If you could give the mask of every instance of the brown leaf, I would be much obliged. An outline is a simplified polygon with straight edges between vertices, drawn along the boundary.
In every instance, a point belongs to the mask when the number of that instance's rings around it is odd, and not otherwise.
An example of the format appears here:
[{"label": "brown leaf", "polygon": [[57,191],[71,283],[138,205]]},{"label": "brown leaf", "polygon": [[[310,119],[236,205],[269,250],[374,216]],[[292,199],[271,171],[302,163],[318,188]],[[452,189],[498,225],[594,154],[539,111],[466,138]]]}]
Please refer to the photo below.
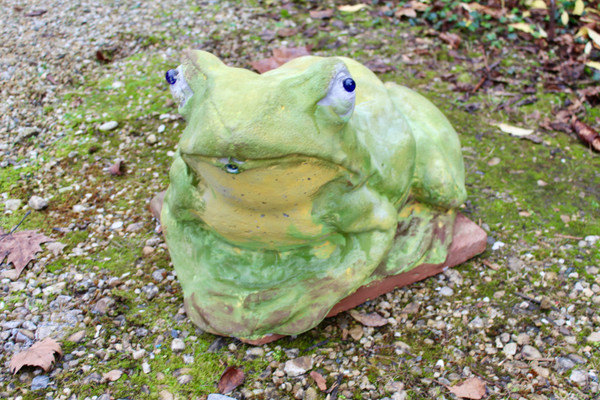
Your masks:
[{"label": "brown leaf", "polygon": [[452,49],[457,49],[459,46],[461,42],[461,38],[459,35],[452,33],[444,32],[439,35],[440,39],[449,44]]},{"label": "brown leaf", "polygon": [[365,64],[371,71],[380,73],[384,73],[396,70],[396,68],[387,64],[380,59],[374,59],[369,61]]},{"label": "brown leaf", "polygon": [[277,35],[281,37],[288,37],[296,35],[298,33],[298,29],[296,28],[282,28],[277,31]]},{"label": "brown leaf", "polygon": [[218,385],[219,392],[223,394],[228,394],[244,382],[245,376],[244,372],[240,368],[233,366],[228,366],[225,370],[221,376]]},{"label": "brown leaf", "polygon": [[114,369],[102,375],[102,381],[107,382],[112,382],[116,381],[123,375],[123,371]]},{"label": "brown leaf", "polygon": [[308,55],[310,54],[310,49],[306,45],[301,47],[289,47],[277,48],[273,50],[273,58],[279,63],[283,64],[295,58]]},{"label": "brown leaf", "polygon": [[359,341],[362,337],[364,332],[363,331],[363,327],[359,325],[356,325],[349,330],[348,329],[348,333],[355,341]]},{"label": "brown leaf", "polygon": [[450,386],[452,387],[446,386],[449,391],[455,395],[460,398],[472,399],[477,400],[482,399],[486,394],[486,387],[484,382],[478,378],[474,377],[466,380],[460,385]]},{"label": "brown leaf", "polygon": [[384,318],[380,315],[376,313],[363,314],[355,310],[350,310],[350,314],[354,319],[360,323],[365,326],[376,327],[384,326],[389,322]]},{"label": "brown leaf", "polygon": [[573,127],[579,138],[585,143],[596,151],[600,151],[600,136],[598,132],[588,125],[574,118],[572,124]]},{"label": "brown leaf", "polygon": [[251,66],[260,73],[263,73],[276,68],[295,58],[311,54],[310,53],[310,48],[306,46],[301,47],[287,47],[275,49],[273,51],[273,57],[250,62]]},{"label": "brown leaf", "polygon": [[7,262],[14,265],[18,277],[30,261],[34,259],[36,253],[42,250],[40,244],[53,241],[55,240],[33,230],[20,231],[9,234],[3,234],[0,229],[0,261],[4,260],[8,255]]},{"label": "brown leaf", "polygon": [[309,13],[311,18],[316,19],[328,19],[332,17],[334,13],[334,9],[327,9],[325,10],[311,10]]},{"label": "brown leaf", "polygon": [[23,366],[28,365],[42,368],[47,372],[50,370],[51,366],[55,360],[55,352],[62,356],[62,350],[60,344],[51,338],[47,338],[42,341],[34,343],[30,348],[26,350],[14,355],[11,360],[9,365],[10,371],[14,374],[20,370]]},{"label": "brown leaf", "polygon": [[400,18],[404,16],[408,17],[409,18],[416,18],[417,14],[416,15],[416,10],[412,8],[400,8],[394,13],[395,17]]},{"label": "brown leaf", "polygon": [[108,169],[111,175],[120,176],[124,174],[123,167],[123,161],[119,159],[117,159]]},{"label": "brown leaf", "polygon": [[310,371],[310,375],[315,381],[319,389],[323,392],[327,390],[327,387],[326,382],[323,376],[319,373],[315,371]]},{"label": "brown leaf", "polygon": [[275,59],[271,57],[272,58],[268,58],[255,61],[251,61],[250,64],[256,71],[262,74],[262,73],[275,69],[281,65]]},{"label": "brown leaf", "polygon": [[408,5],[412,8],[418,11],[425,11],[431,6],[428,4],[416,1],[413,1]]}]

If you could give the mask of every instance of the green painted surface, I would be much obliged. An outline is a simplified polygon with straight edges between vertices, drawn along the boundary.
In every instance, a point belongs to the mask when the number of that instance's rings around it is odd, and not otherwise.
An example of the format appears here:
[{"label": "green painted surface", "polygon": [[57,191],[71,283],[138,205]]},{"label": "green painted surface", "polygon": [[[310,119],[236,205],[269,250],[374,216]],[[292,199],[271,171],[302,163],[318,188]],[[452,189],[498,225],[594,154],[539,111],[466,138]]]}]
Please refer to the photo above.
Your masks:
[{"label": "green painted surface", "polygon": [[[464,169],[458,138],[450,123],[428,100],[409,89],[390,83],[384,85],[369,69],[348,58],[301,57],[263,75],[226,66],[210,53],[195,51],[186,53],[172,90],[188,123],[170,172],[170,183],[161,217],[172,260],[183,289],[188,316],[208,332],[254,340],[270,333],[294,335],[316,326],[336,303],[366,283],[408,270],[422,262],[443,262],[450,241],[456,208],[465,200]],[[345,90],[343,81],[351,77],[357,85],[354,91]]]}]

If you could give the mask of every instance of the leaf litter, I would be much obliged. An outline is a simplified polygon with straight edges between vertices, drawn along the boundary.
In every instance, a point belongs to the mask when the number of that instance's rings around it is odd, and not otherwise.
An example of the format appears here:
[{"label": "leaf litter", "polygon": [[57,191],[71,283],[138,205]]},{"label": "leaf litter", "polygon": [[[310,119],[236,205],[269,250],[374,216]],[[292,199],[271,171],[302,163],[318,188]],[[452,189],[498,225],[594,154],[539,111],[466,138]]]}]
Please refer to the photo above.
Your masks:
[{"label": "leaf litter", "polygon": [[42,341],[35,343],[28,349],[14,355],[11,360],[9,366],[11,373],[15,374],[17,372],[25,365],[37,367],[41,367],[44,371],[48,372],[56,359],[56,354],[62,357],[62,350],[60,344],[51,338],[47,338]]},{"label": "leaf litter", "polygon": [[228,366],[224,371],[221,376],[218,383],[218,389],[221,394],[226,394],[232,392],[236,388],[243,383],[245,379],[245,375],[242,369],[238,367],[234,366]]},{"label": "leaf litter", "polygon": [[0,228],[0,262],[7,258],[7,263],[12,263],[15,269],[17,279],[30,261],[34,260],[36,253],[42,251],[41,243],[52,242],[56,240],[39,233],[35,230],[29,230],[5,233]]}]

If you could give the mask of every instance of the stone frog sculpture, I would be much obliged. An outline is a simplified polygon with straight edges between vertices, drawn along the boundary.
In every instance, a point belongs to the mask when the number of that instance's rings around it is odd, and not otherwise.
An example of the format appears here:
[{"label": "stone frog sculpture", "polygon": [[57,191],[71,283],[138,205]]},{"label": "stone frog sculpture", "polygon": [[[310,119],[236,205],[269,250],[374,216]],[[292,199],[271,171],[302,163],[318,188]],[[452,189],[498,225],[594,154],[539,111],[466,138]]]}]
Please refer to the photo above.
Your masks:
[{"label": "stone frog sculpture", "polygon": [[342,57],[323,58],[307,55],[261,75],[244,69],[228,67],[212,54],[201,51],[187,51],[180,66],[165,75],[187,123],[170,171],[170,185],[165,196],[161,219],[171,257],[183,290],[186,310],[192,321],[208,332],[254,341],[272,334],[295,335],[315,327],[338,302],[365,284],[407,271],[421,263],[442,263],[446,258],[457,208],[465,201],[464,166],[457,134],[443,114],[425,98],[410,89],[393,83],[384,84],[369,70],[358,62]]}]

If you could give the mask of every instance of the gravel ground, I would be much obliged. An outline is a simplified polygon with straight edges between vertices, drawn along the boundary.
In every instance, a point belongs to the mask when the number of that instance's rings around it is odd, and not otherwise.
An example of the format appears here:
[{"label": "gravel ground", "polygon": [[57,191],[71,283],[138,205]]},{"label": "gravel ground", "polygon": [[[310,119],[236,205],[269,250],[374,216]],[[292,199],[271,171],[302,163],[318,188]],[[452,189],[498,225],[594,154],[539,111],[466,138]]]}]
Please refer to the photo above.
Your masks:
[{"label": "gravel ground", "polygon": [[[0,171],[3,181],[0,197],[3,230],[13,228],[29,210],[33,210],[19,229],[39,229],[66,246],[45,247],[17,280],[10,265],[0,263],[0,345],[0,397],[19,399],[202,399],[217,390],[216,383],[226,366],[237,365],[246,371],[246,381],[229,395],[236,398],[283,399],[452,399],[448,387],[474,376],[484,381],[489,399],[599,399],[600,287],[600,227],[597,198],[600,179],[599,159],[566,135],[547,133],[541,145],[490,133],[488,122],[502,114],[466,112],[448,75],[460,75],[463,67],[435,59],[444,50],[437,39],[420,35],[402,25],[386,24],[371,29],[368,15],[360,14],[323,21],[312,21],[303,6],[276,7],[218,2],[25,2],[2,1],[0,57]],[[178,116],[161,77],[165,69],[176,65],[179,50],[189,47],[208,49],[232,65],[247,66],[249,61],[266,56],[271,48],[310,42],[321,55],[342,54],[399,68],[385,77],[400,80],[434,96],[462,135],[471,197],[463,211],[490,233],[490,247],[481,257],[431,279],[395,291],[358,307],[361,313],[376,312],[389,321],[381,328],[365,327],[345,313],[300,336],[257,347],[207,334],[195,328],[186,318],[176,277],[169,263],[166,246],[146,208],[153,194],[166,188],[169,160],[184,123]],[[51,371],[26,367],[12,376],[8,368],[11,356],[48,336],[62,343],[64,354]],[[472,101],[481,110],[494,108],[486,91]],[[47,208],[38,211],[28,204],[33,195],[49,202]],[[320,390],[310,370],[324,376],[328,391]],[[514,116],[522,118],[533,110],[514,110]],[[109,173],[119,159],[121,176]],[[464,67],[470,75],[481,60]],[[284,29],[301,31],[289,38]],[[474,53],[467,42],[465,53]]]}]

